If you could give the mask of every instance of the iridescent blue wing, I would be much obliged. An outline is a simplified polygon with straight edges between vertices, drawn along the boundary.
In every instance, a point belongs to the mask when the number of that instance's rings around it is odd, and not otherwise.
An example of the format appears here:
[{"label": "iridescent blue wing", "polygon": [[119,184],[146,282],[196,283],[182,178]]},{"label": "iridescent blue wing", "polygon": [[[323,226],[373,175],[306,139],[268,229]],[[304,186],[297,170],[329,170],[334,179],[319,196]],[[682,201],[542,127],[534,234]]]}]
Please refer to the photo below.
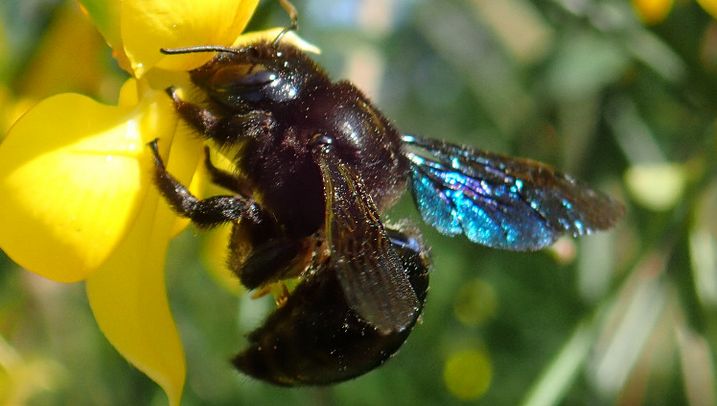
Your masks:
[{"label": "iridescent blue wing", "polygon": [[331,252],[330,260],[348,304],[363,319],[385,334],[400,331],[413,325],[419,312],[419,302],[400,259],[384,227],[372,198],[365,189],[362,181],[351,168],[342,162],[328,145],[315,152],[315,159],[321,171],[326,197],[326,212],[325,231]]},{"label": "iridescent blue wing", "polygon": [[470,241],[492,247],[513,250],[536,250],[552,244],[559,236],[566,234],[577,236],[609,228],[622,216],[624,209],[620,203],[547,165],[531,160],[514,158],[411,135],[403,135],[404,153],[411,163],[412,193],[417,206],[424,220],[444,234],[451,235],[465,234]]}]

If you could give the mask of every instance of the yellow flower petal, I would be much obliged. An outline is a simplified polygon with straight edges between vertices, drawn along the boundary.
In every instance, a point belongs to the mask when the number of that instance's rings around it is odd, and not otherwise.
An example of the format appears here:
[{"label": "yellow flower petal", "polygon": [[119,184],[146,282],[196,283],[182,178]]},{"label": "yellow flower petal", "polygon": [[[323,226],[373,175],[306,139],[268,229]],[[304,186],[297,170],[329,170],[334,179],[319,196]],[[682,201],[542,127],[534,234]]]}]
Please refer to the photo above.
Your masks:
[{"label": "yellow flower petal", "polygon": [[[202,148],[204,144],[197,136],[195,132],[188,125],[179,125],[177,132],[181,131],[183,135],[174,139],[183,141],[181,145],[173,145],[171,159],[177,162],[182,162],[184,165],[193,163],[195,164],[192,171],[193,175],[188,183],[183,182],[189,189],[193,195],[201,199],[203,196],[202,192],[207,181],[204,169],[204,153]],[[187,218],[175,216],[175,223],[170,234],[172,238],[182,232],[189,224],[190,220]]]},{"label": "yellow flower petal", "polygon": [[[233,293],[238,294],[244,291],[237,276],[227,266],[227,241],[229,241],[232,229],[232,224],[224,224],[209,230],[206,234],[201,252],[202,263],[218,284]],[[190,189],[197,195],[206,196],[224,195],[234,193],[212,183],[208,172],[205,167],[203,162],[200,162],[198,169],[195,173]],[[236,167],[225,154],[233,156],[234,152],[224,149],[220,151],[214,150],[210,158],[213,165],[218,168],[232,173]]]},{"label": "yellow flower petal", "polygon": [[717,0],[697,0],[698,4],[700,4],[704,10],[708,12],[713,18],[717,19]]},{"label": "yellow flower petal", "polygon": [[[262,40],[267,41],[272,41],[280,34],[284,27],[275,27],[275,28],[259,31],[254,31],[243,34],[236,39],[232,45],[232,47],[239,47],[244,46],[250,43]],[[313,44],[305,40],[295,33],[295,31],[289,31],[281,39],[282,42],[287,42],[304,51],[319,54],[321,53],[320,48]]]},{"label": "yellow flower petal", "polygon": [[670,11],[673,5],[673,0],[632,0],[633,6],[642,21],[648,24],[656,24],[663,21]]},{"label": "yellow flower petal", "polygon": [[105,41],[112,49],[112,54],[120,67],[124,70],[131,74],[133,73],[130,62],[125,52],[120,31],[120,19],[121,1],[93,0],[78,0],[81,6],[81,9],[89,18],[103,37]]},{"label": "yellow flower petal", "polygon": [[159,52],[160,48],[171,48],[201,45],[229,45],[236,39],[246,26],[258,3],[258,0],[208,0],[199,2],[191,0],[124,0],[121,9],[121,33],[126,53],[129,58],[136,77],[141,77],[146,71],[155,66],[166,69],[187,71],[200,66],[213,57],[212,53],[165,56]]},{"label": "yellow flower petal", "polygon": [[216,282],[221,286],[230,292],[236,294],[243,293],[245,290],[241,284],[239,278],[227,267],[227,243],[230,239],[232,228],[232,224],[227,224],[215,228],[208,232],[207,237],[204,241],[201,253],[202,262]]},{"label": "yellow flower petal", "polygon": [[82,12],[87,15],[97,29],[111,48],[116,49],[121,49],[122,42],[120,32],[120,1],[115,1],[79,0]]},{"label": "yellow flower petal", "polygon": [[133,107],[139,103],[139,96],[138,81],[131,79],[126,81],[120,89],[118,100],[118,106],[125,107]]},{"label": "yellow flower petal", "polygon": [[6,85],[0,85],[0,144],[5,137],[11,125],[15,122],[33,106],[38,102],[36,100],[26,97],[15,99]]},{"label": "yellow flower petal", "polygon": [[18,121],[0,146],[0,247],[16,262],[27,269],[50,279],[66,282],[81,280],[104,262],[126,233],[138,210],[139,205],[149,185],[148,171],[150,164],[145,145],[150,139],[174,130],[176,119],[169,99],[160,91],[133,108],[102,105],[82,95],[64,94],[44,100]]},{"label": "yellow flower petal", "polygon": [[155,195],[143,207],[135,227],[105,264],[87,279],[87,293],[92,310],[102,332],[122,356],[160,385],[166,393],[172,405],[179,403],[186,373],[183,348],[168,305],[164,277],[164,260],[169,236],[167,226],[174,223],[174,216],[167,208],[159,205],[159,197]]},{"label": "yellow flower petal", "polygon": [[[92,310],[103,333],[116,349],[129,361],[161,386],[167,395],[171,405],[179,405],[186,372],[184,352],[168,303],[164,278],[164,265],[168,241],[177,217],[153,188],[145,200],[135,223],[127,236],[104,265],[87,279],[87,293]],[[172,152],[167,164],[168,170],[183,184],[190,179],[197,162],[198,141],[188,136],[177,136],[171,144]],[[171,138],[160,138],[160,148],[167,149]]]},{"label": "yellow flower petal", "polygon": [[55,15],[45,33],[39,47],[33,51],[33,57],[30,63],[23,67],[22,74],[15,84],[21,94],[26,97],[43,98],[48,95],[69,92],[80,92],[86,94],[98,94],[102,86],[107,87],[108,82],[106,68],[97,61],[104,57],[105,45],[90,21],[78,11],[75,3],[68,2],[56,10]]}]

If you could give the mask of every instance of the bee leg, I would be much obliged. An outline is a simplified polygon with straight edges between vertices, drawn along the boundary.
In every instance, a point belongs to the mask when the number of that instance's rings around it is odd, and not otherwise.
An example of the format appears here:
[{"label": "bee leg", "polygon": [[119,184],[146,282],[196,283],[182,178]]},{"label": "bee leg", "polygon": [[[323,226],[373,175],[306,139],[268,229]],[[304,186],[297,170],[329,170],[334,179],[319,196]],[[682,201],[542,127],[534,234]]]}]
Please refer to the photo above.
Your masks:
[{"label": "bee leg", "polygon": [[314,243],[311,237],[300,239],[294,239],[278,237],[266,241],[253,247],[250,254],[245,258],[241,258],[241,262],[230,253],[229,262],[230,268],[236,270],[243,285],[250,289],[260,288],[270,283],[298,276],[302,274],[311,264]]},{"label": "bee leg", "polygon": [[233,225],[228,247],[227,267],[239,277],[243,285],[249,289],[261,290],[275,282],[299,276],[311,266],[316,243],[313,236],[302,238],[287,238],[283,233],[280,226],[274,222],[272,218],[267,218],[258,223],[240,221]]},{"label": "bee leg", "polygon": [[240,219],[247,219],[258,224],[264,216],[263,210],[252,200],[239,195],[229,196],[214,196],[200,201],[189,191],[187,187],[178,182],[172,175],[167,172],[157,148],[157,139],[148,143],[153,153],[155,166],[154,179],[159,190],[176,213],[191,220],[200,227],[210,227]]},{"label": "bee leg", "polygon": [[210,175],[213,183],[243,196],[247,196],[248,197],[252,195],[252,187],[245,179],[241,178],[234,174],[215,167],[211,161],[210,152],[209,147],[205,147],[205,167]]},{"label": "bee leg", "polygon": [[180,98],[175,87],[171,86],[165,90],[172,100],[176,110],[183,119],[201,133],[210,136],[214,133],[221,119],[210,111],[199,106],[185,101]]},{"label": "bee leg", "polygon": [[281,289],[281,291],[277,294],[275,293],[276,297],[275,298],[275,303],[277,307],[281,307],[285,304],[288,299],[289,295],[290,297],[290,292],[288,288],[285,283],[280,283],[279,289]]},{"label": "bee leg", "polygon": [[198,105],[182,100],[174,87],[167,87],[166,92],[172,100],[176,111],[184,120],[204,137],[214,140],[221,146],[235,144],[238,136],[250,138],[257,138],[265,135],[277,124],[270,112],[259,110],[250,111],[245,114],[235,114],[225,117],[221,117]]},{"label": "bee leg", "polygon": [[290,294],[289,288],[287,286],[284,282],[277,282],[263,286],[259,289],[255,290],[251,293],[251,299],[258,299],[270,294],[274,295],[274,301],[277,308],[283,306],[287,301]]}]

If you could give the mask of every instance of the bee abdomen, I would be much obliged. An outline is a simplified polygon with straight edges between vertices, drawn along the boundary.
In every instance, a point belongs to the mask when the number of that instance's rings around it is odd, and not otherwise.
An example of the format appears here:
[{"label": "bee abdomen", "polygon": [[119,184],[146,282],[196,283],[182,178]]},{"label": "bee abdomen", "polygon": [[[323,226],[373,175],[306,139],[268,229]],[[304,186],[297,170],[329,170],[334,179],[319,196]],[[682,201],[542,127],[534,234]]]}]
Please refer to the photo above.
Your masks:
[{"label": "bee abdomen", "polygon": [[[285,305],[275,311],[263,326],[249,335],[250,346],[233,359],[233,364],[241,371],[255,378],[283,386],[322,385],[345,381],[370,371],[382,364],[398,351],[410,333],[413,324],[403,330],[385,334],[359,317],[348,305],[333,269],[327,268],[317,270],[315,276],[302,282],[290,296]],[[403,234],[391,231],[394,246],[401,259],[422,309],[427,292],[429,263],[423,247],[396,244],[397,239],[412,240]]]}]

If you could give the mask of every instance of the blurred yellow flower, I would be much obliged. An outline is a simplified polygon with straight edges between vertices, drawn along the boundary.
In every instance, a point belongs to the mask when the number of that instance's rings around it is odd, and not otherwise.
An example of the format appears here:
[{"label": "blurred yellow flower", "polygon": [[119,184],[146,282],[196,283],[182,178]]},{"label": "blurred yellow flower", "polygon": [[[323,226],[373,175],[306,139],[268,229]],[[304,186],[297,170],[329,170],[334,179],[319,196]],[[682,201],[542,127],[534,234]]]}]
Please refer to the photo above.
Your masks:
[{"label": "blurred yellow flower", "polygon": [[712,17],[717,19],[717,0],[697,0],[697,2],[701,5],[703,9],[709,13]]},{"label": "blurred yellow flower", "polygon": [[121,65],[134,76],[123,85],[117,105],[103,105],[79,94],[61,94],[41,101],[13,125],[0,146],[0,235],[0,246],[10,258],[28,270],[53,280],[63,282],[85,281],[90,305],[101,330],[120,353],[163,388],[172,405],[180,402],[185,376],[184,352],[168,305],[163,273],[166,245],[178,227],[176,217],[159,196],[151,181],[152,157],[146,144],[158,137],[161,153],[170,170],[182,183],[190,184],[202,155],[201,142],[177,125],[178,119],[171,102],[164,92],[165,86],[186,84],[186,72],[206,62],[212,54],[164,57],[159,48],[207,44],[228,46],[237,42],[259,0],[220,0],[208,1],[174,0],[126,0],[112,2],[84,2],[84,9],[97,24]]},{"label": "blurred yellow flower", "polygon": [[[635,10],[640,19],[647,24],[656,24],[662,22],[670,12],[673,6],[674,0],[632,0],[632,3]],[[697,0],[697,3],[707,12],[713,17],[717,19],[717,0]]]},{"label": "blurred yellow flower", "polygon": [[492,364],[487,353],[482,349],[475,348],[471,349],[459,350],[450,354],[444,365],[443,375],[445,384],[450,393],[455,397],[463,401],[468,401],[478,399],[486,393],[490,386],[492,380],[493,370]]},{"label": "blurred yellow flower", "polygon": [[673,0],[633,0],[632,3],[638,15],[642,21],[648,24],[655,24],[661,22],[669,13],[673,5]]},{"label": "blurred yellow flower", "polygon": [[28,359],[21,356],[16,349],[7,342],[4,337],[0,335],[0,403],[7,405],[23,405],[29,403],[34,396],[44,391],[51,391],[59,386],[64,372],[61,367],[52,361],[44,358],[35,356]]},{"label": "blurred yellow flower", "polygon": [[462,285],[455,296],[453,307],[455,317],[462,323],[467,326],[478,326],[486,322],[495,316],[498,306],[498,300],[494,289],[492,285],[478,278],[476,278]]},{"label": "blurred yellow flower", "polygon": [[673,163],[654,163],[652,164],[637,164],[629,167],[624,176],[625,184],[628,190],[637,202],[643,206],[652,210],[659,211],[664,211],[673,208],[682,198],[688,179],[688,173],[682,165]]}]

